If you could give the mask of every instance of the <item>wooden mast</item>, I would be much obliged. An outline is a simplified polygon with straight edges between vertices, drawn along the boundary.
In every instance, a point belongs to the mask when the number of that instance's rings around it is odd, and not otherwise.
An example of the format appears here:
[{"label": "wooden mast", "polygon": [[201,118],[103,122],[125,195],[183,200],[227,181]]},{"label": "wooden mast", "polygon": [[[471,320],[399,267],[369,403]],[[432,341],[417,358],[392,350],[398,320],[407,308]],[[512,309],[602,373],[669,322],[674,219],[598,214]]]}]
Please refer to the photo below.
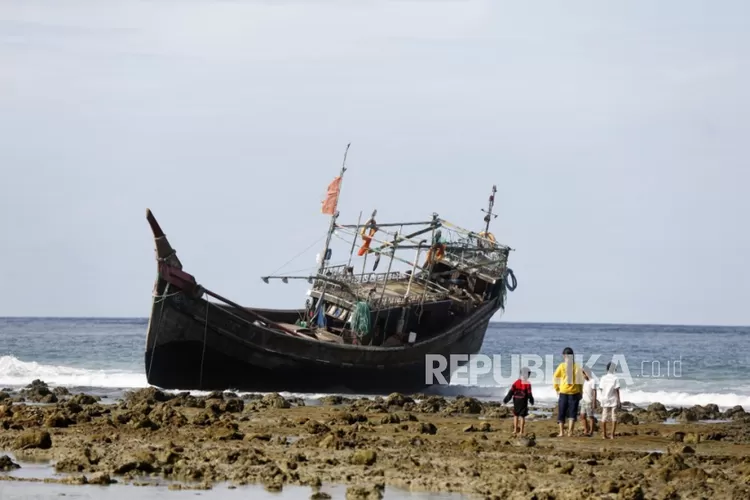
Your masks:
[{"label": "wooden mast", "polygon": [[325,268],[327,259],[327,255],[332,236],[335,229],[335,223],[339,214],[337,207],[343,181],[344,174],[346,171],[346,160],[349,148],[351,144],[350,142],[346,147],[339,177],[340,180],[331,218],[324,249],[321,259],[317,274],[322,274]]}]

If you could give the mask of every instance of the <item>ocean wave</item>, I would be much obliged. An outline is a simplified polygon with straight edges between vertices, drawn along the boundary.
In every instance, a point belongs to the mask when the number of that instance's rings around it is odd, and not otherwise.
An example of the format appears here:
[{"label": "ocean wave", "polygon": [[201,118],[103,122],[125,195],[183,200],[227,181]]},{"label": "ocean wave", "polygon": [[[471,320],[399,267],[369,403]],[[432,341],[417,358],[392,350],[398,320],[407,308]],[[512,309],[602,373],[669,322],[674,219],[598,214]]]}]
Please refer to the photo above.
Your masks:
[{"label": "ocean wave", "polygon": [[[621,388],[621,400],[630,402],[640,406],[644,406],[657,401],[668,407],[687,407],[698,405],[714,404],[724,409],[739,405],[750,409],[750,392],[692,392],[675,390],[671,391],[659,390],[651,391],[640,389]],[[452,397],[460,395],[487,400],[500,400],[506,395],[508,388],[496,385],[444,385],[431,387],[426,393]],[[552,385],[543,385],[532,388],[535,399],[542,406],[552,406],[557,400],[557,395]]]},{"label": "ocean wave", "polygon": [[12,356],[0,356],[0,386],[7,386],[14,387],[27,385],[37,378],[53,386],[80,387],[123,388],[121,389],[148,387],[145,374],[132,371],[118,370],[97,370],[64,366],[41,364],[33,361],[29,362],[20,360]]},{"label": "ocean wave", "polygon": [[[0,387],[17,387],[27,385],[36,379],[40,379],[53,386],[84,388],[119,389],[123,390],[149,387],[145,373],[136,371],[92,369],[43,364],[31,361],[23,361],[13,356],[0,356]],[[750,386],[734,386],[734,392],[715,391],[693,381],[683,380],[681,386],[658,387],[660,383],[648,382],[653,386],[652,390],[640,383],[635,387],[621,389],[621,399],[643,406],[656,402],[672,407],[715,404],[722,408],[727,408],[739,405],[750,409]],[[439,395],[447,397],[466,396],[488,401],[500,401],[506,394],[509,387],[498,385],[463,385],[455,384],[427,387],[423,392],[428,395]],[[536,402],[541,406],[554,406],[557,396],[552,385],[535,385],[533,389]],[[311,401],[318,400],[331,394],[321,394],[281,392],[283,397],[298,397]],[[195,396],[207,395],[208,391],[189,391]],[[694,391],[684,390],[683,387],[692,385]],[[341,393],[344,397],[357,397],[356,395]]]}]

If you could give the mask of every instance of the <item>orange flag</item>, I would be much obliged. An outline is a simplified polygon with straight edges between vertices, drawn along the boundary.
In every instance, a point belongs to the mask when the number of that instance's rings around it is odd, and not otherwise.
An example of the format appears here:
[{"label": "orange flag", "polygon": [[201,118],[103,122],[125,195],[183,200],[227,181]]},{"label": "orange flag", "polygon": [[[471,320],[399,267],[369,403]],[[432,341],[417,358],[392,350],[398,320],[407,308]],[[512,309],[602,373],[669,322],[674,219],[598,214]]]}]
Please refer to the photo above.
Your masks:
[{"label": "orange flag", "polygon": [[337,205],[341,181],[341,177],[339,175],[330,183],[327,190],[327,194],[325,199],[322,203],[322,214],[333,215]]}]

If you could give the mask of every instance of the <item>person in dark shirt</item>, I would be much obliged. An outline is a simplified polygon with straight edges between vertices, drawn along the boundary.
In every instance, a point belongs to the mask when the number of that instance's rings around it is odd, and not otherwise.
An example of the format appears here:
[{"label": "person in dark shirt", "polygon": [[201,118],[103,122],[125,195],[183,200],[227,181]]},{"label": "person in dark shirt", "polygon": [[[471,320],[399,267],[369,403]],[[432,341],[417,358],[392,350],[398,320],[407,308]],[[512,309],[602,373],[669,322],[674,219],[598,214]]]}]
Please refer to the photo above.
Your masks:
[{"label": "person in dark shirt", "polygon": [[514,435],[524,435],[525,429],[525,419],[528,415],[528,406],[534,404],[534,400],[532,392],[531,384],[528,380],[530,375],[530,369],[526,367],[521,369],[519,378],[513,383],[503,401],[506,405],[512,398],[514,407],[513,411],[514,417]]}]

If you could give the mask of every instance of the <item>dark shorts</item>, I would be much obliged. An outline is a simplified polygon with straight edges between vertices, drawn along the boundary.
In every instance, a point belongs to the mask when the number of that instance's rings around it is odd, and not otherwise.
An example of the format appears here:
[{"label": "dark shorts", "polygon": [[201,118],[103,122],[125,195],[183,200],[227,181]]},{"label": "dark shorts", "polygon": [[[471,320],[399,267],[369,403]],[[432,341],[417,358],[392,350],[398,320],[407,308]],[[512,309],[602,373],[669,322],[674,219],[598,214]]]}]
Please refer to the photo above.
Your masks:
[{"label": "dark shorts", "polygon": [[578,419],[578,410],[579,402],[581,399],[581,394],[560,394],[558,404],[558,422],[562,423],[567,419]]},{"label": "dark shorts", "polygon": [[524,398],[514,398],[514,408],[513,412],[514,416],[523,417],[528,416],[528,401]]}]

